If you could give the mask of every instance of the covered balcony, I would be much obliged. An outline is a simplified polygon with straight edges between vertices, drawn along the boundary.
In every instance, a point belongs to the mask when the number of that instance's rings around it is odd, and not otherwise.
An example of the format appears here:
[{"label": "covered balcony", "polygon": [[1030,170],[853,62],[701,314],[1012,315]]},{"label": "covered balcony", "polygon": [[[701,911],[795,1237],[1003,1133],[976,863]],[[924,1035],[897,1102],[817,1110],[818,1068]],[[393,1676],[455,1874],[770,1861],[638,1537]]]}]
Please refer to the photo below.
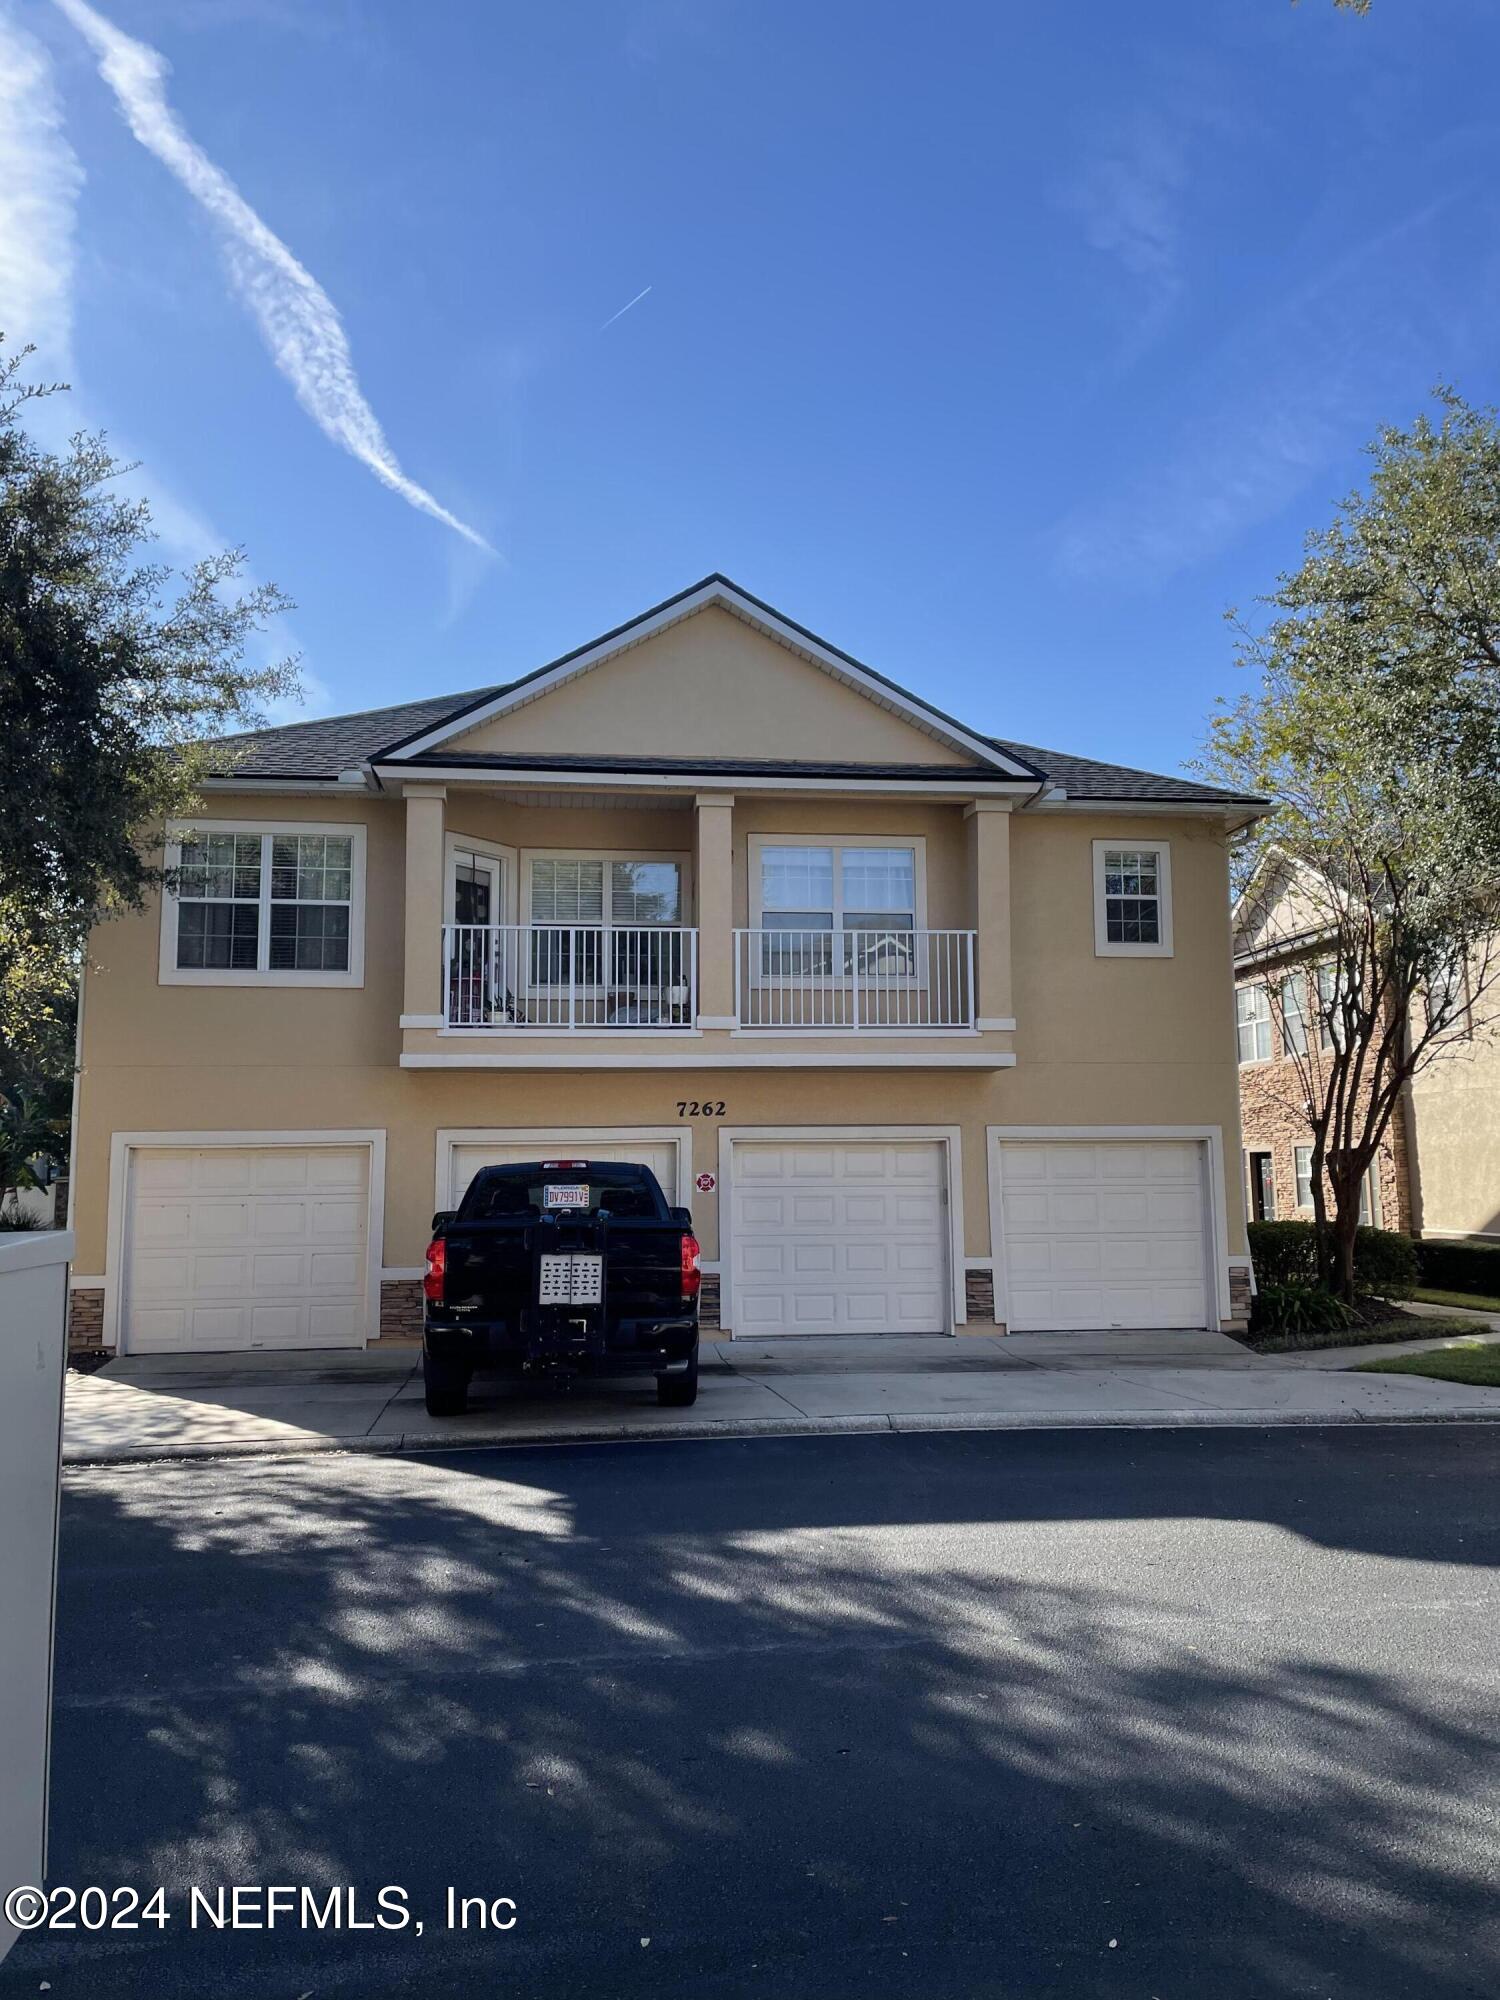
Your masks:
[{"label": "covered balcony", "polygon": [[972,1031],[976,1028],[974,931],[876,927],[802,929],[777,926],[735,931],[735,1019],[740,1030],[791,1035],[843,1031],[852,1035]]},{"label": "covered balcony", "polygon": [[469,1031],[640,1032],[693,1028],[698,1016],[698,931],[688,927],[542,924],[489,925],[466,923],[443,927],[447,1027]]}]

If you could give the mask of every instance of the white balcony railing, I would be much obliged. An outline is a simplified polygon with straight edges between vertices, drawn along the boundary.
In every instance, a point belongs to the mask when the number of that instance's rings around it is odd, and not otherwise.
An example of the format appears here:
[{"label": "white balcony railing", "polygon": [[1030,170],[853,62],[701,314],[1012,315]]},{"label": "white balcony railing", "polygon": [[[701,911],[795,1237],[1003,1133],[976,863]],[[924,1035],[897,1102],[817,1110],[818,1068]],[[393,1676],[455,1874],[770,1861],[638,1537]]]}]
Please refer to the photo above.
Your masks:
[{"label": "white balcony railing", "polygon": [[976,1020],[973,931],[896,929],[813,930],[766,927],[735,932],[735,1014],[741,1028],[793,1034],[837,1030],[868,1034],[973,1029]]},{"label": "white balcony railing", "polygon": [[698,986],[697,931],[691,928],[564,925],[444,926],[446,1017],[449,1027],[477,1030],[598,1032],[687,1028],[696,1022]]}]

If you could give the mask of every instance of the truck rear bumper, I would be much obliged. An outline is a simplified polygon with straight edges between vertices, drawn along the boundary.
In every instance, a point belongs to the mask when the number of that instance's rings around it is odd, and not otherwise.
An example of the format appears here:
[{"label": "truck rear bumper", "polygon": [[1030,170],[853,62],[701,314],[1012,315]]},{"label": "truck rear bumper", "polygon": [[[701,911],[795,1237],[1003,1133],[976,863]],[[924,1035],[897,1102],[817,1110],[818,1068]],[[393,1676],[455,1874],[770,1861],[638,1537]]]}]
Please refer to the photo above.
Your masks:
[{"label": "truck rear bumper", "polygon": [[424,1346],[435,1361],[473,1371],[611,1376],[631,1374],[660,1374],[688,1366],[698,1342],[699,1330],[696,1316],[663,1321],[623,1321],[606,1335],[592,1328],[579,1337],[525,1328],[506,1322],[459,1323],[429,1320],[424,1325]]}]

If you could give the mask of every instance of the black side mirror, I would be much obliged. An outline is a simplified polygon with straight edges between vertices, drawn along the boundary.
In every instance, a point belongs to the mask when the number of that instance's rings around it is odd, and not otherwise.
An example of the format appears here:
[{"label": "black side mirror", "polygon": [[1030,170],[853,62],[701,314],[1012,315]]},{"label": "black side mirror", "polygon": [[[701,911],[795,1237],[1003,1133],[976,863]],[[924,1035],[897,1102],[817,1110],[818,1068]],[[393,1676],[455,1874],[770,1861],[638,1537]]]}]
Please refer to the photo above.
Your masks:
[{"label": "black side mirror", "polygon": [[432,1230],[435,1234],[455,1219],[457,1211],[438,1211],[432,1218]]},{"label": "black side mirror", "polygon": [[692,1225],[692,1218],[691,1211],[687,1208],[674,1206],[669,1209],[669,1215],[672,1222],[691,1231]]}]

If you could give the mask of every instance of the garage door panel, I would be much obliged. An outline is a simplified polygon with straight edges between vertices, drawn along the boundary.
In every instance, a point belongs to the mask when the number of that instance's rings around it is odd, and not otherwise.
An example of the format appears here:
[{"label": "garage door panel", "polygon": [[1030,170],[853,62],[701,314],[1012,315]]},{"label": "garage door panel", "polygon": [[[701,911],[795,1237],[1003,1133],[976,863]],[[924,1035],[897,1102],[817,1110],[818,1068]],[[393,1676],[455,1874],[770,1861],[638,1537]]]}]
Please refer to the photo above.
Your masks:
[{"label": "garage door panel", "polygon": [[[850,1142],[749,1142],[733,1148],[727,1196],[735,1330],[744,1333],[793,1333],[945,1331],[950,1321],[946,1290],[946,1219],[942,1203],[943,1148],[931,1143]],[[773,1242],[786,1254],[768,1254]]]},{"label": "garage door panel", "polygon": [[791,1198],[788,1222],[792,1228],[825,1230],[833,1226],[836,1220],[836,1203],[833,1194],[813,1194],[799,1190]]},{"label": "garage door panel", "polygon": [[825,1277],[833,1272],[836,1266],[836,1248],[831,1242],[799,1242],[792,1245],[792,1270],[798,1276]]},{"label": "garage door panel", "polygon": [[365,1336],[369,1149],[361,1147],[227,1147],[133,1148],[128,1158],[121,1337],[126,1351],[361,1345]]},{"label": "garage door panel", "polygon": [[1208,1323],[1209,1297],[1203,1150],[1193,1142],[1005,1142],[1000,1147],[1000,1199],[1010,1324],[1016,1330],[1202,1326]]}]

